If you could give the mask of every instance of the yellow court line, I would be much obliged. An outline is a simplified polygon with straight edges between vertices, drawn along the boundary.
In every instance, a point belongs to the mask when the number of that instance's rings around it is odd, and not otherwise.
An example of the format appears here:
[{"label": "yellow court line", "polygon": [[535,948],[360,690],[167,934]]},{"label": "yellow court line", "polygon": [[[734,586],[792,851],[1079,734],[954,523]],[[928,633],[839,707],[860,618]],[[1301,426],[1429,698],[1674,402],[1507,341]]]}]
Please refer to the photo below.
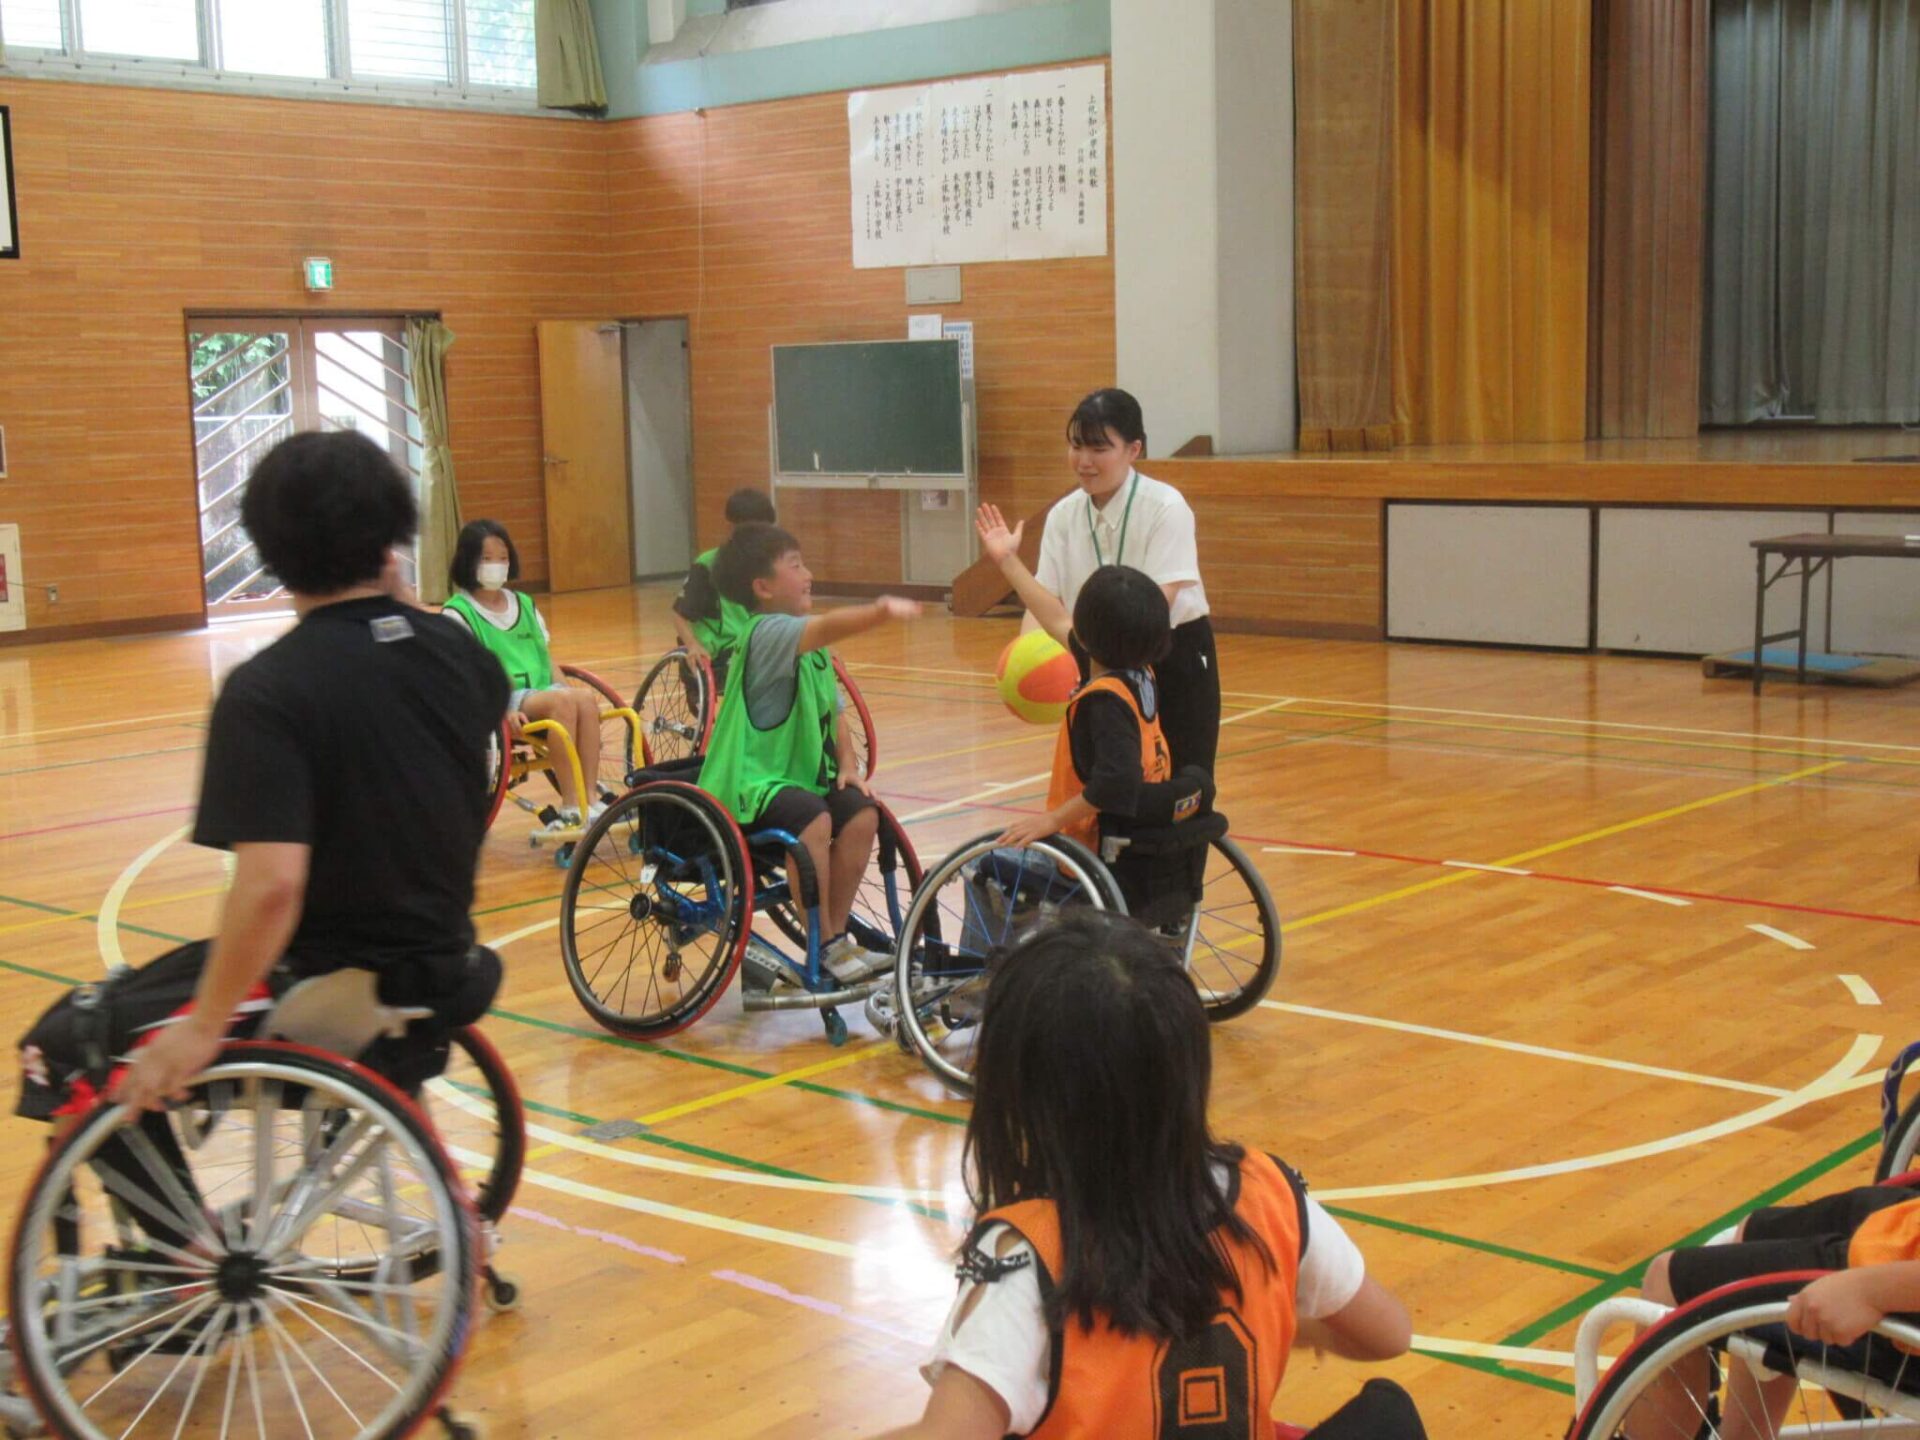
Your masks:
[{"label": "yellow court line", "polygon": [[650,1126],[787,1085],[888,1053],[898,1053],[895,1045],[882,1041],[854,1052],[759,1080],[699,1099],[666,1108],[637,1118],[639,1124]]},{"label": "yellow court line", "polygon": [[893,768],[909,767],[932,761],[959,757],[988,750],[1026,744],[1039,744],[1051,738],[1051,732],[1038,735],[1030,734],[927,754],[917,754],[895,759],[888,757],[889,763]]},{"label": "yellow court line", "polygon": [[[1491,864],[1507,867],[1570,849],[1833,770],[1848,762],[1836,760],[1813,766],[1589,831],[1571,838],[1503,857]],[[1487,872],[1473,870],[1455,871],[1375,896],[1320,911],[1281,926],[1284,934],[1371,909],[1402,899],[1475,878]]]},{"label": "yellow court line", "polygon": [[[0,928],[0,937],[58,924],[97,920],[97,912],[78,912],[71,914],[53,916]],[[222,885],[160,897],[121,907],[123,913],[157,907],[191,899],[226,893],[229,887]]]}]

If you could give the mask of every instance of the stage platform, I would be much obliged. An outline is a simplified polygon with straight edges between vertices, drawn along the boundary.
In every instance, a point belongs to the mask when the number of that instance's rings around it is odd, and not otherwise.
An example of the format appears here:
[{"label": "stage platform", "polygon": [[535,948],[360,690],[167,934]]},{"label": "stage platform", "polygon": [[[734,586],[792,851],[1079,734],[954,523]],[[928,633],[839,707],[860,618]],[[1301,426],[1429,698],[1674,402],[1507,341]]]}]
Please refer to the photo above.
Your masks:
[{"label": "stage platform", "polygon": [[[1920,432],[1892,429],[1818,431],[1784,429],[1716,431],[1688,440],[1629,440],[1500,446],[1410,447],[1391,451],[1149,460],[1142,468],[1183,490],[1196,511],[1202,560],[1216,621],[1222,628],[1331,638],[1378,639],[1388,635],[1386,608],[1387,506],[1393,501],[1548,506],[1713,508],[1770,512],[1910,512],[1920,530]],[[1751,588],[1750,566],[1738,581]]]}]

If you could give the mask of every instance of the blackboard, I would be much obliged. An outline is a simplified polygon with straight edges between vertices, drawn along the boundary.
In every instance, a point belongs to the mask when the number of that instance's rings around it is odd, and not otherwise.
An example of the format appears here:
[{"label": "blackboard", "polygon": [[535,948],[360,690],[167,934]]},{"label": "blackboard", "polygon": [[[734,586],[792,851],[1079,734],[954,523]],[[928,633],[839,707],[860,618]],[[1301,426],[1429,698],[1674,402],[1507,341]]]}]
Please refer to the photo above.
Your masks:
[{"label": "blackboard", "polygon": [[780,475],[895,475],[962,476],[966,470],[960,341],[943,339],[773,346],[775,470]]}]

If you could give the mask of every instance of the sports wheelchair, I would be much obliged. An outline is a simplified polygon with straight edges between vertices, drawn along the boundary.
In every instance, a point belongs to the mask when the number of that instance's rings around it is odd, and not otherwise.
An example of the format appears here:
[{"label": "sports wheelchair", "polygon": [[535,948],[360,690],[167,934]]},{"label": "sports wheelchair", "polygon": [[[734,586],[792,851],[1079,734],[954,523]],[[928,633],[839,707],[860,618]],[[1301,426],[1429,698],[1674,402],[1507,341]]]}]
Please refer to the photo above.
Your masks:
[{"label": "sports wheelchair", "polygon": [[[682,647],[675,647],[654,664],[636,691],[630,709],[635,713],[644,746],[646,764],[663,764],[704,754],[721,695],[711,664],[705,659],[696,660]],[[879,754],[872,716],[859,690],[837,654],[832,660],[842,701],[843,724],[849,717],[858,721],[848,731],[863,775],[870,779],[876,771]]]},{"label": "sports wheelchair", "polygon": [[[1808,1271],[1754,1277],[1727,1285],[1674,1309],[1640,1297],[1609,1300],[1589,1311],[1577,1332],[1575,1348],[1576,1416],[1568,1440],[1631,1434],[1644,1440],[1684,1408],[1686,1436],[1719,1436],[1724,1428],[1808,1440],[1845,1431],[1890,1440],[1920,1438],[1920,1317],[1892,1315],[1849,1346],[1834,1346],[1793,1333],[1783,1323],[1790,1299],[1824,1272]],[[1912,1159],[1920,1139],[1920,1097],[1900,1106],[1901,1081],[1920,1052],[1917,1044],[1908,1046],[1888,1067],[1881,1092],[1882,1142],[1875,1169],[1875,1182],[1920,1190]],[[1728,1388],[1742,1363],[1759,1376],[1796,1376],[1787,1423],[1774,1428],[1768,1416],[1747,1414]],[[1645,1328],[1602,1379],[1600,1350],[1608,1329],[1628,1323]]]},{"label": "sports wheelchair", "polygon": [[[699,756],[636,771],[633,786],[589,828],[572,858],[561,898],[561,947],[567,978],[583,1007],[604,1028],[625,1036],[656,1040],[688,1027],[712,1007],[744,964],[743,1007],[749,1011],[808,1009],[819,1010],[828,1040],[838,1047],[849,1033],[839,1008],[865,1000],[886,981],[884,975],[844,986],[821,965],[820,886],[809,855],[789,832],[771,829],[744,834],[732,816],[697,783]],[[921,866],[905,830],[884,804],[875,801],[880,823],[873,857],[849,915],[849,930],[866,949],[892,954],[911,895],[921,880]]]},{"label": "sports wheelchair", "polygon": [[1177,949],[1213,1022],[1243,1015],[1268,993],[1280,969],[1281,926],[1266,882],[1242,850],[1227,836],[1227,818],[1210,810],[1165,826],[1103,829],[1098,856],[1068,837],[1053,835],[1021,849],[999,846],[996,831],[969,841],[940,861],[916,888],[900,934],[894,975],[867,1003],[868,1019],[955,1091],[970,1095],[979,1021],[995,952],[1066,905],[1085,905],[1132,915]]},{"label": "sports wheelchair", "polygon": [[[53,1142],[29,1189],[13,1240],[8,1290],[11,1371],[0,1417],[10,1435],[49,1432],[66,1440],[247,1434],[305,1440],[388,1440],[436,1417],[453,1440],[475,1440],[479,1424],[455,1416],[443,1402],[471,1333],[473,1300],[482,1277],[494,1309],[512,1308],[519,1290],[488,1264],[493,1225],[508,1210],[525,1150],[521,1100],[495,1050],[472,1028],[454,1032],[452,1062],[416,1103],[376,1072],[347,1059],[426,1013],[379,1004],[370,972],[348,970],[300,983],[281,997],[256,1039],[229,1041],[180,1104],[143,1117],[113,1102],[98,1102]],[[479,1176],[471,1197],[455,1161]]]},{"label": "sports wheelchair", "polygon": [[554,720],[532,720],[516,738],[505,723],[488,756],[488,782],[492,796],[489,829],[509,799],[536,820],[528,841],[534,848],[556,839],[555,863],[564,869],[581,834],[581,829],[555,830],[545,828],[560,815],[555,801],[537,799],[527,794],[528,782],[536,775],[544,776],[558,794],[556,770],[564,765],[584,806],[611,801],[626,788],[626,777],[647,759],[641,719],[603,679],[581,668],[561,665],[558,672],[569,684],[594,691],[600,698],[600,758],[596,776],[584,776],[576,743],[563,724]]}]

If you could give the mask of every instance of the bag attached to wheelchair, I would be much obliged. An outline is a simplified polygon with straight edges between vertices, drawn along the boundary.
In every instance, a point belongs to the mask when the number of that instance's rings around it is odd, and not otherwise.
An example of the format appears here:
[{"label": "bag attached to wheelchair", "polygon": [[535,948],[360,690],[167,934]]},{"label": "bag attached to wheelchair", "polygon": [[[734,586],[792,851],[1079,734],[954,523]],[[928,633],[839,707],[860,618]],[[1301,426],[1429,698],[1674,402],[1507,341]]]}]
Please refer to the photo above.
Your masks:
[{"label": "bag attached to wheelchair", "polygon": [[1112,873],[1132,917],[1150,928],[1167,929],[1184,925],[1200,903],[1210,845],[1228,832],[1227,818],[1211,809],[1215,791],[1209,774],[1198,767],[1184,767],[1168,781],[1145,786],[1140,814],[1132,819],[1101,814],[1099,856]]}]

